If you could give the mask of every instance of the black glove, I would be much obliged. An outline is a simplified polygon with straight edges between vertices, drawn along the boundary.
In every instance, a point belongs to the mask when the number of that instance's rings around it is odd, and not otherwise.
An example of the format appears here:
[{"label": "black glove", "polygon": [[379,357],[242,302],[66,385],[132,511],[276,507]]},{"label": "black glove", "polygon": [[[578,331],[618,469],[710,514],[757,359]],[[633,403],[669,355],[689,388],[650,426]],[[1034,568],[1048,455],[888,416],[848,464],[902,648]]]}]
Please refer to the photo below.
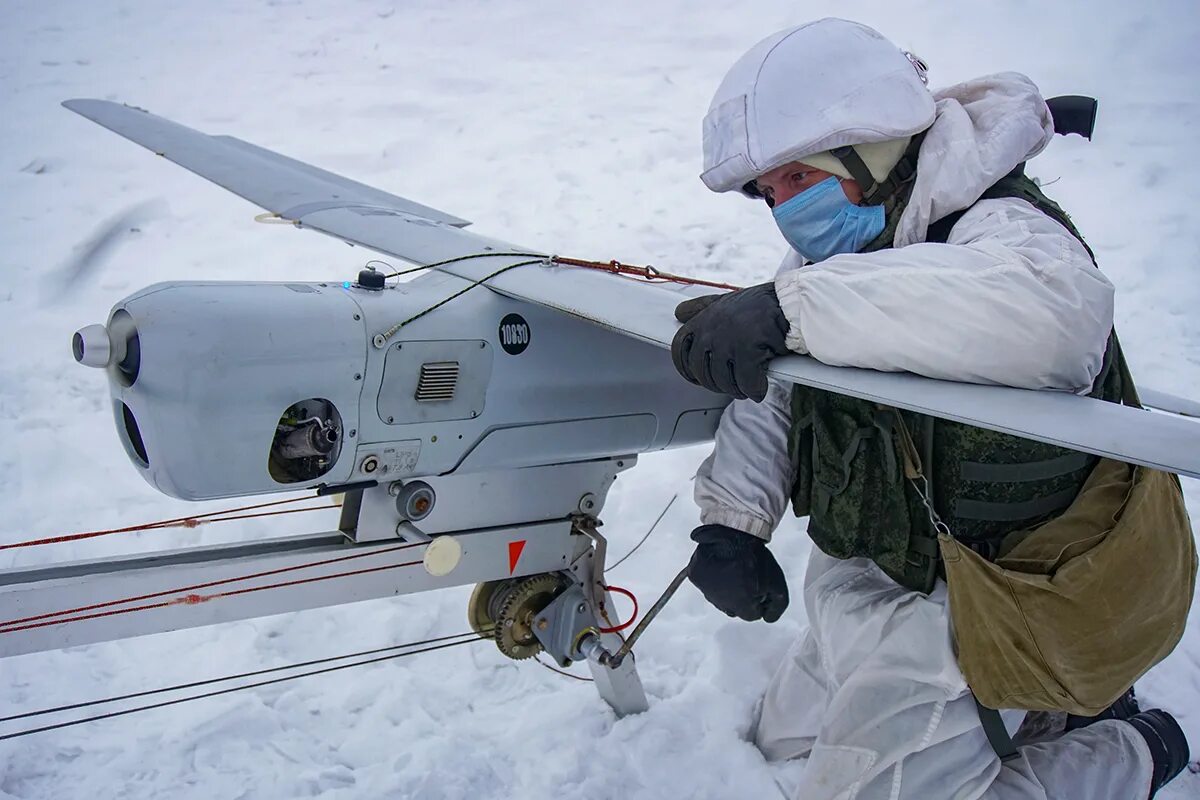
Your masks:
[{"label": "black glove", "polygon": [[713,391],[762,402],[767,392],[767,364],[774,358],[787,352],[785,341],[789,325],[776,297],[773,283],[765,283],[722,295],[708,296],[685,301],[676,308],[676,317],[685,324],[677,331],[672,343],[672,358],[677,371],[687,380]]},{"label": "black glove", "polygon": [[702,593],[707,601],[727,614],[748,621],[763,619],[769,623],[777,621],[788,606],[789,596],[784,574],[763,540],[750,534],[721,525],[704,525],[694,530],[690,536],[698,545],[690,561],[688,578]]}]

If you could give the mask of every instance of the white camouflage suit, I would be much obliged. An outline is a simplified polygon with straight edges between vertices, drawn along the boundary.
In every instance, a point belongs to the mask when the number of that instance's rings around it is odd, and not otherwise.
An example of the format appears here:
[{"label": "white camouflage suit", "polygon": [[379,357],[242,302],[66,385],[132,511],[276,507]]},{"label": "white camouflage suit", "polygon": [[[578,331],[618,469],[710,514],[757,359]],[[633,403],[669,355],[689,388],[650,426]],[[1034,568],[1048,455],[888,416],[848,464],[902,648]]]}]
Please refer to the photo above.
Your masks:
[{"label": "white camouflage suit", "polygon": [[[1098,374],[1113,318],[1113,288],[1070,232],[1020,199],[974,200],[1001,176],[1042,150],[1053,136],[1052,118],[1036,87],[1023,75],[1004,72],[934,92],[933,123],[920,149],[916,182],[891,250],[835,256],[807,267],[791,252],[775,278],[777,296],[790,325],[788,347],[828,364],[913,372],[936,378],[1031,388],[1084,391]],[[1103,721],[1043,743],[1021,746],[1018,756],[1002,764],[990,746],[953,652],[944,583],[928,596],[902,589],[868,559],[836,560],[814,549],[802,587],[810,627],[783,661],[764,698],[754,740],[768,759],[809,759],[793,797],[813,800],[939,800],[943,798],[1079,798],[1083,800],[1139,800],[1149,795],[1152,757],[1143,738],[1125,721]],[[768,540],[788,505],[794,472],[788,449],[790,387],[773,382],[765,402],[734,401],[723,414],[713,453],[702,466],[695,487],[703,524],[722,524]],[[741,186],[720,172],[740,158],[765,173],[772,139],[797,138],[797,116],[773,112],[769,98],[786,96],[790,88],[761,85],[787,71],[761,69],[761,63],[790,32],[782,32],[753,48],[728,74],[705,121],[706,184],[719,191]],[[969,206],[944,243],[923,243],[929,223]],[[812,131],[809,153],[842,144]],[[1003,711],[1006,726],[1014,733],[1025,712]],[[827,114],[811,125],[835,125]],[[836,63],[838,42],[826,54]],[[811,41],[802,57],[813,59]]]}]

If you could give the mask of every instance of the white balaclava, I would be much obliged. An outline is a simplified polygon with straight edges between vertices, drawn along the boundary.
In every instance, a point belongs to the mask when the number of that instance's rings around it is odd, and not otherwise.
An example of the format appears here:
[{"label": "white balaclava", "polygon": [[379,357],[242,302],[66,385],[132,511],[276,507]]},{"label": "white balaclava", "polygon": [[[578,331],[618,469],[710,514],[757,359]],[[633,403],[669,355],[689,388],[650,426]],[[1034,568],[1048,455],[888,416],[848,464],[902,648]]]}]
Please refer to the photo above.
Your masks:
[{"label": "white balaclava", "polygon": [[[868,170],[874,182],[883,182],[901,158],[912,136],[931,126],[935,116],[934,99],[926,87],[924,65],[869,27],[843,19],[827,18],[774,34],[755,45],[733,65],[717,90],[703,123],[704,184],[715,192],[739,190],[755,178],[783,164],[798,161],[864,184]],[[864,193],[874,187],[863,185]]]}]

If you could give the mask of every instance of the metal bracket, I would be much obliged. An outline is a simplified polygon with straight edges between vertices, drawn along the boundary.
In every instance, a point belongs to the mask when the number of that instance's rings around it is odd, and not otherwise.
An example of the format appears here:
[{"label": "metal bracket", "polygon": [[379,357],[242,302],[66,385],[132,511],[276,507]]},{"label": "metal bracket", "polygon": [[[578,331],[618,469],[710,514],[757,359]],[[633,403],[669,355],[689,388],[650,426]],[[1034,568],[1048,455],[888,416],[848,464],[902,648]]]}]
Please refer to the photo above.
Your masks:
[{"label": "metal bracket", "polygon": [[604,583],[603,572],[606,561],[607,539],[596,530],[602,523],[595,517],[587,515],[577,515],[572,518],[572,531],[586,536],[593,542],[594,548],[586,556],[586,562],[578,566],[571,565],[582,585],[588,586],[590,600],[595,606],[597,613],[602,613],[606,606],[607,590]]},{"label": "metal bracket", "polygon": [[601,611],[605,603],[611,605],[611,599],[604,588],[602,567],[607,541],[595,531],[596,521],[588,516],[574,519],[573,533],[586,535],[595,544],[574,560],[566,572],[575,584],[553,602],[535,619],[534,632],[547,651],[563,667],[575,661],[586,660],[598,691],[619,717],[644,712],[650,707],[632,655],[611,666],[602,658],[624,646],[624,640],[617,633],[601,633]]},{"label": "metal bracket", "polygon": [[562,667],[566,667],[575,661],[580,661],[586,658],[577,648],[581,633],[590,629],[594,631],[596,624],[595,610],[587,600],[581,585],[573,585],[559,596],[534,619],[534,633],[549,655]]}]

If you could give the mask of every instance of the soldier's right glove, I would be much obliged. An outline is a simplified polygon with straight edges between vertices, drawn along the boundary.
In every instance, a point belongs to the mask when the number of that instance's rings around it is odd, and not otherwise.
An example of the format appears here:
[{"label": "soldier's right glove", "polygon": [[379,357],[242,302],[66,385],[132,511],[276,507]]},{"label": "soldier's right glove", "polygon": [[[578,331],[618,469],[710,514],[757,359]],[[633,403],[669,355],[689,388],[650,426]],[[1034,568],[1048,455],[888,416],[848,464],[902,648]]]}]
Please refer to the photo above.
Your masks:
[{"label": "soldier's right glove", "polygon": [[768,386],[767,371],[771,359],[787,353],[786,339],[790,326],[779,304],[773,281],[724,294],[691,299],[680,304],[676,310],[676,318],[684,324],[676,331],[671,348],[673,362],[680,375],[687,380],[715,392],[728,394],[738,399],[749,398],[759,403],[765,398]]},{"label": "soldier's right glove", "polygon": [[788,588],[783,572],[763,540],[750,534],[721,525],[704,525],[695,529],[690,536],[698,545],[690,561],[688,577],[710,603],[728,615],[751,621],[762,619],[770,623],[778,620],[789,604]]}]

